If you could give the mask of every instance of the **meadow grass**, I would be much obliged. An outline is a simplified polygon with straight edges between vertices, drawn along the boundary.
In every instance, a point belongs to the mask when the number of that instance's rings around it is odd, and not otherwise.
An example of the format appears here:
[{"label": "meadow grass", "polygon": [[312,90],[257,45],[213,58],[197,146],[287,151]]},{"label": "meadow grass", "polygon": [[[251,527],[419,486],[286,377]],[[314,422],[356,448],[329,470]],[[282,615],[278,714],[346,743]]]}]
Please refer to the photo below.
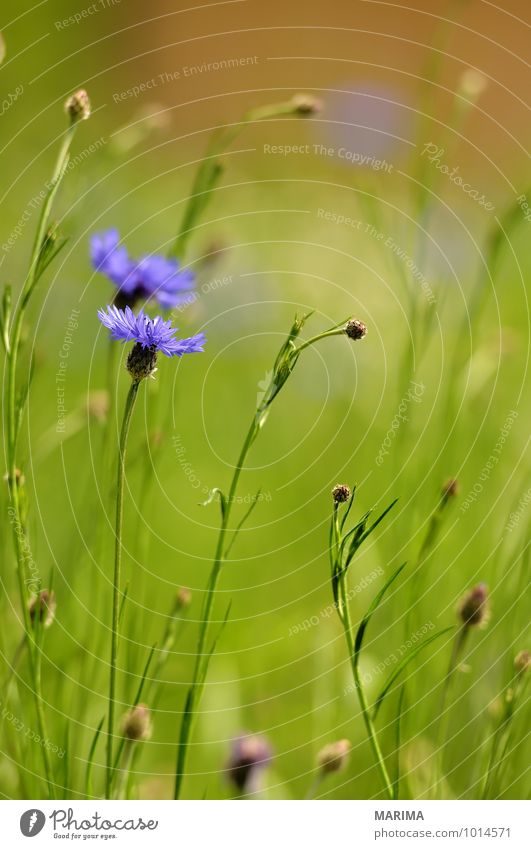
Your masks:
[{"label": "meadow grass", "polygon": [[[527,421],[520,366],[528,320],[520,284],[531,263],[515,204],[508,203],[502,231],[479,221],[486,253],[466,258],[466,303],[453,281],[453,268],[430,265],[435,302],[428,302],[395,253],[384,251],[368,230],[363,237],[319,217],[318,208],[347,210],[384,235],[401,233],[408,252],[420,241],[425,252],[426,197],[414,197],[404,219],[395,203],[398,189],[390,180],[382,213],[371,176],[339,185],[327,168],[313,181],[300,174],[258,185],[244,172],[230,197],[238,214],[222,226],[227,245],[214,269],[201,267],[201,246],[227,205],[220,158],[238,130],[268,133],[260,122],[294,111],[252,112],[213,145],[181,212],[178,234],[156,212],[171,207],[174,191],[160,180],[138,188],[130,172],[111,176],[119,198],[131,190],[155,211],[142,239],[197,267],[198,289],[214,275],[232,278],[175,315],[185,328],[207,327],[206,353],[178,367],[160,358],[156,382],[146,381],[130,427],[127,466],[117,439],[128,386],[122,349],[113,353],[98,334],[96,309],[112,299],[106,280],[94,279],[86,295],[63,285],[65,274],[84,283],[90,275],[86,234],[96,229],[74,208],[68,228],[85,236],[56,258],[49,215],[71,137],[66,135],[21,294],[3,298],[7,482],[4,493],[2,653],[5,685],[2,691],[0,789],[6,797],[230,797],[229,741],[246,728],[269,739],[275,756],[261,775],[260,795],[270,798],[321,796],[340,798],[526,797],[526,649],[529,551]],[[64,437],[49,441],[58,415],[53,376],[68,313],[74,304],[81,310],[68,368],[67,388],[72,419]],[[482,581],[488,585],[492,612],[484,628],[456,638],[458,600]],[[357,482],[347,580],[342,542],[349,529],[335,508],[329,537],[331,487],[342,481]],[[40,588],[53,589],[58,607],[49,628],[31,612],[25,574],[35,564]],[[369,329],[363,344],[349,347],[333,325],[339,315],[360,317]],[[323,746],[348,739],[351,758],[323,774]],[[272,370],[270,362],[295,314],[313,311],[314,335],[295,325]],[[129,726],[126,717],[145,703],[150,711],[149,729]],[[261,211],[293,208],[293,186],[303,215],[292,214],[289,239],[282,216]],[[125,201],[112,212],[125,231],[139,225]],[[106,386],[111,398],[99,416],[85,398]],[[88,195],[100,212],[106,209],[106,190],[95,182]],[[499,317],[514,349],[498,357]],[[366,536],[369,509],[386,519]],[[26,297],[42,275],[40,305]],[[308,347],[291,379],[297,344]],[[119,621],[121,642],[106,659]],[[112,545],[122,570],[112,579]],[[275,411],[261,430],[272,399]],[[459,480],[449,500],[448,481]],[[326,345],[308,344],[330,334]],[[108,703],[109,669],[114,690]]]}]

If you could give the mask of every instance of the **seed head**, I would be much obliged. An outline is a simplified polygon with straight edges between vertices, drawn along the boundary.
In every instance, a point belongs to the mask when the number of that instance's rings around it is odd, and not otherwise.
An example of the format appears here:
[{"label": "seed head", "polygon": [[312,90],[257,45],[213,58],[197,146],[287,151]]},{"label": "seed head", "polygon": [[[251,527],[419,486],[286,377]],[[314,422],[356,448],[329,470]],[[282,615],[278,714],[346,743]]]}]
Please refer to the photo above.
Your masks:
[{"label": "seed head", "polygon": [[91,112],[90,100],[86,91],[82,89],[80,89],[69,97],[65,103],[65,110],[72,123],[79,121],[88,119]]},{"label": "seed head", "polygon": [[140,343],[136,343],[131,350],[128,356],[126,366],[129,373],[134,380],[138,381],[151,376],[156,371],[157,353],[156,346],[145,347]]},{"label": "seed head", "polygon": [[531,666],[531,653],[527,650],[522,650],[516,655],[514,662],[515,669],[518,674],[522,674],[526,672]]},{"label": "seed head", "polygon": [[122,720],[122,728],[123,736],[134,742],[146,740],[150,738],[152,732],[151,713],[149,709],[146,705],[141,703],[131,708],[124,716]]},{"label": "seed head", "polygon": [[34,627],[37,619],[43,628],[49,628],[55,618],[56,606],[55,592],[44,589],[37,594],[29,601],[28,608],[31,623]]},{"label": "seed head", "polygon": [[323,104],[322,101],[309,94],[297,94],[292,98],[291,102],[293,106],[295,114],[304,117],[312,116],[321,112],[323,108]]},{"label": "seed head", "polygon": [[362,322],[356,319],[352,319],[347,322],[345,328],[345,332],[347,336],[351,339],[355,341],[363,339],[367,334],[367,329],[366,325]]},{"label": "seed head", "polygon": [[465,627],[480,626],[485,625],[488,620],[489,614],[488,591],[487,585],[482,583],[471,589],[463,596],[458,608],[458,615],[460,619]]},{"label": "seed head", "polygon": [[349,740],[345,739],[340,740],[329,744],[323,747],[319,753],[317,759],[318,765],[321,771],[324,775],[340,771],[347,765],[351,748],[351,744]]},{"label": "seed head", "polygon": [[333,488],[332,493],[333,499],[336,504],[343,503],[347,502],[351,496],[351,490],[349,486],[344,484],[338,484]]}]

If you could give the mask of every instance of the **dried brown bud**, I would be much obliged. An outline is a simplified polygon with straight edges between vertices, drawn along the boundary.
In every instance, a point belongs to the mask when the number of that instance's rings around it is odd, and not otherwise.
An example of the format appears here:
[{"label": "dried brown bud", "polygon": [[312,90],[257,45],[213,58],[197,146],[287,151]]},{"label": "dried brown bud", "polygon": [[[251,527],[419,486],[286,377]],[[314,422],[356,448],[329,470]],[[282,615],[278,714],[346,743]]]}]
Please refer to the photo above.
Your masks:
[{"label": "dried brown bud", "polygon": [[149,709],[146,705],[141,703],[130,709],[124,716],[122,720],[122,730],[124,737],[132,741],[143,741],[150,738],[152,730],[151,717],[151,713]]},{"label": "dried brown bud", "polygon": [[442,489],[442,494],[444,501],[457,496],[459,492],[459,483],[457,479],[451,478],[444,485]]},{"label": "dried brown bud", "polygon": [[364,338],[367,334],[367,329],[366,325],[362,322],[356,319],[352,319],[347,322],[345,328],[345,332],[348,337],[356,341]]},{"label": "dried brown bud", "polygon": [[334,502],[338,504],[347,502],[351,496],[351,488],[347,485],[342,484],[338,484],[332,489],[332,494]]},{"label": "dried brown bud", "polygon": [[65,103],[65,110],[72,123],[89,118],[91,111],[90,101],[87,93],[84,89],[80,89],[69,97]]},{"label": "dried brown bud", "polygon": [[522,674],[526,672],[531,666],[531,652],[526,650],[522,650],[516,655],[514,662],[514,666],[518,674]]},{"label": "dried brown bud", "polygon": [[49,628],[55,618],[56,606],[55,592],[44,589],[32,598],[28,604],[28,609],[31,623],[34,627],[36,620],[45,628]]},{"label": "dried brown bud", "polygon": [[294,112],[298,115],[304,117],[311,116],[319,113],[323,110],[323,105],[322,101],[309,94],[297,94],[292,98],[291,102],[294,108]]},{"label": "dried brown bud", "polygon": [[336,742],[331,743],[323,747],[319,753],[317,759],[318,765],[323,774],[327,774],[337,772],[341,770],[347,765],[351,746],[350,740],[342,739]]},{"label": "dried brown bud", "polygon": [[458,614],[464,626],[468,627],[485,625],[488,620],[489,613],[488,594],[488,589],[486,584],[480,584],[467,592],[462,598],[458,608]]}]

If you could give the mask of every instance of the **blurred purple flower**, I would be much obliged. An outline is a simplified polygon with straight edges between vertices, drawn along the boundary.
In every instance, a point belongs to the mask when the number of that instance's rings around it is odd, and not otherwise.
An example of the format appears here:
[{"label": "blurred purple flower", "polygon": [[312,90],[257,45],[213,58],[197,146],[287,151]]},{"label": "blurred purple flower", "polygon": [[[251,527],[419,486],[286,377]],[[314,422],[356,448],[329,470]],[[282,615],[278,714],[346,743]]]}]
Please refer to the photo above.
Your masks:
[{"label": "blurred purple flower", "polygon": [[195,280],[193,272],[181,269],[178,261],[158,255],[144,256],[137,260],[130,258],[125,246],[119,246],[120,238],[117,229],[111,229],[102,233],[93,235],[90,242],[91,260],[94,268],[108,277],[118,289],[115,303],[117,307],[133,306],[139,301],[155,298],[162,307],[169,309],[175,307],[185,299],[187,292],[194,288]]},{"label": "blurred purple flower", "polygon": [[232,741],[231,751],[227,768],[228,775],[240,793],[253,793],[257,791],[259,776],[272,759],[272,752],[270,744],[264,737],[245,733]]},{"label": "blurred purple flower", "polygon": [[113,305],[107,307],[107,312],[99,309],[98,314],[101,323],[110,330],[113,339],[125,342],[134,341],[143,347],[158,351],[169,357],[203,351],[203,346],[205,342],[205,336],[202,332],[186,339],[174,339],[177,329],[173,327],[170,320],[165,321],[159,315],[152,319],[144,314],[142,309],[136,317],[129,307],[122,310]]}]

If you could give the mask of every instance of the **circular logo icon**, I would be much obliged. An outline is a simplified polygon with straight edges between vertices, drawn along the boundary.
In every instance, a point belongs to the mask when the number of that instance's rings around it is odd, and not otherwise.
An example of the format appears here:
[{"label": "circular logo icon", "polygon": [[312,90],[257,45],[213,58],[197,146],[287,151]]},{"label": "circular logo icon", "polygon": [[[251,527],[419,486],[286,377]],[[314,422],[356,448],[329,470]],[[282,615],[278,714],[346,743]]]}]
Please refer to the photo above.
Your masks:
[{"label": "circular logo icon", "polygon": [[45,813],[37,809],[30,809],[23,813],[20,819],[20,829],[23,835],[27,837],[32,837],[40,833],[44,826],[46,821]]}]

